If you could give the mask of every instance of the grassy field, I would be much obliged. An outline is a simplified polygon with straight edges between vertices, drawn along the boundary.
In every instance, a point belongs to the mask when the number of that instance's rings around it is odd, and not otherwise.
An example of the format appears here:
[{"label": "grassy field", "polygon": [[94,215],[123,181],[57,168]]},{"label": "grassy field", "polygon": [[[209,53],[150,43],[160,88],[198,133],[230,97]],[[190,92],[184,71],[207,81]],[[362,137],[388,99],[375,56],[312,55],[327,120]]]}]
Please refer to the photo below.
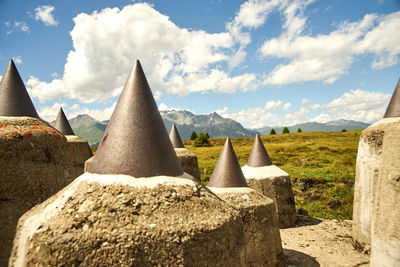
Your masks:
[{"label": "grassy field", "polygon": [[[344,132],[325,133],[296,133],[262,136],[261,138],[274,164],[290,174],[292,180],[297,212],[303,214],[309,214],[310,216],[331,219],[352,219],[353,191],[355,176],[355,165],[359,138],[361,130]],[[202,181],[205,185],[211,175],[223,146],[225,139],[210,139],[213,147],[194,147],[191,141],[184,141],[186,148],[193,152],[198,156],[199,165]],[[233,138],[232,143],[241,166],[245,165],[255,138]]]}]

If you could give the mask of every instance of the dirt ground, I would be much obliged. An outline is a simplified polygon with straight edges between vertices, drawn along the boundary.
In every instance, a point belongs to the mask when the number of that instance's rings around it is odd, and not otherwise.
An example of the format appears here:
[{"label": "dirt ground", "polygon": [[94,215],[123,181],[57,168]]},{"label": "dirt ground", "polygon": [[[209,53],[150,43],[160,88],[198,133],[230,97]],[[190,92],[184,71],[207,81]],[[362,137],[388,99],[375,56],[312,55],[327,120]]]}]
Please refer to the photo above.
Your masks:
[{"label": "dirt ground", "polygon": [[284,252],[289,266],[308,266],[312,267],[317,266],[341,267],[350,266],[354,267],[359,266],[365,267],[369,266],[369,255],[361,253],[354,249],[352,245],[351,232],[351,221],[345,221],[327,220],[303,217],[298,217],[298,221],[295,227],[280,230]]}]

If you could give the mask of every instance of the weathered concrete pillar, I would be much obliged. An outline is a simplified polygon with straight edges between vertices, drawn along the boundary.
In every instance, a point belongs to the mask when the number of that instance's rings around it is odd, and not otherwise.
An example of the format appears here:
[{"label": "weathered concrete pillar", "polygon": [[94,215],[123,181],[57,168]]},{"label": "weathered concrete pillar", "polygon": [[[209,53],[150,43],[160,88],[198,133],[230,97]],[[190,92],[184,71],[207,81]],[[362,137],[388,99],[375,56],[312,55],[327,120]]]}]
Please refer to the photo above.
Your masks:
[{"label": "weathered concrete pillar", "polygon": [[372,234],[371,239],[371,266],[400,266],[400,176],[400,123],[390,124],[385,130],[385,134],[383,140],[381,160],[378,177],[375,190],[374,213],[372,218],[371,229]]},{"label": "weathered concrete pillar", "polygon": [[169,136],[179,161],[182,167],[185,172],[191,175],[200,181],[200,174],[198,166],[198,160],[196,155],[190,151],[185,148],[178,131],[175,124],[173,124],[170,131]]},{"label": "weathered concrete pillar", "polygon": [[57,118],[55,122],[54,127],[64,135],[66,136],[68,144],[66,167],[66,175],[70,180],[74,179],[80,175],[84,172],[85,163],[89,158],[93,156],[92,152],[87,141],[84,140],[78,136],[75,135],[68,121],[62,108],[60,108]]},{"label": "weathered concrete pillar", "polygon": [[228,137],[209,182],[208,187],[209,189],[228,204],[239,210],[243,225],[243,231],[246,247],[246,266],[286,266],[283,253],[275,206],[272,200],[256,192],[254,189],[247,187],[245,179],[241,170],[231,143]]},{"label": "weathered concrete pillar", "polygon": [[399,82],[393,95],[383,119],[367,128],[361,133],[358,150],[356,165],[356,176],[354,188],[353,221],[353,230],[352,228],[353,243],[356,248],[366,253],[370,253],[371,243],[371,223],[376,214],[374,207],[377,195],[376,192],[379,179],[378,175],[381,163],[382,155],[382,149],[387,129],[400,123],[400,113],[399,109],[400,105],[400,82]]},{"label": "weathered concrete pillar", "polygon": [[259,136],[257,135],[247,163],[242,169],[245,178],[248,185],[264,195],[272,199],[275,205],[278,219],[279,227],[282,228],[286,228],[295,225],[296,221],[296,211],[292,186],[289,174],[285,172],[278,167],[272,164],[272,162]]},{"label": "weathered concrete pillar", "polygon": [[65,137],[46,123],[40,120],[25,87],[13,62],[11,60],[0,83],[0,215],[0,266],[6,266],[11,252],[15,231],[19,217],[25,212],[46,199],[71,182],[65,179],[64,172],[64,166],[67,143]]},{"label": "weathered concrete pillar", "polygon": [[35,265],[42,266],[70,266],[74,265],[91,266],[244,266],[244,242],[242,232],[242,226],[238,212],[207,190],[191,176],[183,171],[175,154],[140,64],[138,60],[129,76],[89,170],[57,194],[28,212],[19,221],[11,259],[11,266]]}]

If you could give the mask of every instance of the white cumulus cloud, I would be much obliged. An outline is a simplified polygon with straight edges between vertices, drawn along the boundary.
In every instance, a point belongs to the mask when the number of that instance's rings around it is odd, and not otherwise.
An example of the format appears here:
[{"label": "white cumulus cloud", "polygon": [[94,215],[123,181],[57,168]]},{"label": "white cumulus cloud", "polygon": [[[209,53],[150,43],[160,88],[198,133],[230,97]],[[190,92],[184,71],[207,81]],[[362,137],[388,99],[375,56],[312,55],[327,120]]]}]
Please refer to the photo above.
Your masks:
[{"label": "white cumulus cloud", "polygon": [[253,128],[259,128],[268,125],[274,125],[281,124],[283,120],[281,116],[277,114],[270,112],[280,107],[282,107],[284,110],[291,106],[289,102],[283,105],[283,102],[280,100],[277,101],[268,101],[264,107],[258,107],[237,111],[230,111],[227,106],[222,109],[215,111],[219,114],[224,117],[233,119],[237,121],[246,127]]},{"label": "white cumulus cloud", "polygon": [[30,29],[26,22],[22,21],[14,21],[14,23],[9,22],[11,21],[6,21],[5,24],[8,29],[7,34],[8,35],[14,32],[15,30],[25,32],[30,33]]},{"label": "white cumulus cloud", "polygon": [[53,12],[55,8],[54,6],[46,5],[41,5],[43,6],[38,6],[35,10],[34,18],[41,21],[47,26],[56,26],[58,25],[58,21],[56,21],[53,14],[51,13]]},{"label": "white cumulus cloud", "polygon": [[56,101],[51,105],[42,107],[38,112],[39,116],[45,120],[50,122],[55,120],[59,111],[59,108],[62,107],[68,119],[70,119],[82,114],[87,114],[93,118],[100,121],[109,120],[115,108],[117,102],[113,102],[110,106],[103,109],[91,109],[77,104],[69,105],[64,102],[60,102]]},{"label": "white cumulus cloud", "polygon": [[[372,67],[377,69],[397,64],[400,51],[400,39],[396,37],[398,32],[400,32],[400,12],[380,16],[373,14],[367,14],[361,20],[354,22],[342,22],[337,29],[327,34],[322,34],[315,36],[303,34],[305,17],[299,17],[293,16],[292,20],[287,20],[283,27],[285,30],[279,37],[270,39],[264,42],[260,50],[261,54],[265,57],[271,57],[284,58],[290,61],[286,64],[279,64],[268,76],[264,83],[267,85],[279,85],[298,82],[317,81],[321,81],[325,83],[332,83],[343,75],[347,74],[349,69],[354,61],[356,56],[369,53],[373,55],[375,59],[372,63]],[[290,23],[295,23],[294,27]]]},{"label": "white cumulus cloud", "polygon": [[288,110],[291,106],[292,104],[289,102],[288,102],[284,104],[283,108],[284,110]]},{"label": "white cumulus cloud", "polygon": [[326,110],[326,113],[330,114],[335,119],[344,119],[353,120],[370,123],[376,122],[382,118],[389,102],[391,95],[380,92],[370,92],[358,89],[356,89],[346,93],[330,102],[321,106],[321,108]]},{"label": "white cumulus cloud", "polygon": [[178,27],[166,16],[160,13],[147,3],[138,3],[121,8],[109,8],[89,14],[81,13],[73,19],[75,24],[71,34],[74,49],[69,52],[62,77],[55,79],[51,82],[45,83],[32,76],[28,82],[31,87],[31,94],[42,102],[59,97],[65,97],[77,99],[85,103],[104,100],[119,94],[135,59],[140,60],[154,94],[159,96],[161,91],[182,95],[186,95],[193,92],[212,91],[219,93],[232,93],[238,91],[257,90],[259,85],[255,74],[249,73],[233,76],[223,70],[220,64],[227,65],[231,55],[234,42],[231,35],[227,32],[211,34],[201,30],[195,31]]},{"label": "white cumulus cloud", "polygon": [[19,64],[20,64],[24,61],[22,61],[22,57],[20,56],[15,57],[11,58],[13,59],[14,63]]}]

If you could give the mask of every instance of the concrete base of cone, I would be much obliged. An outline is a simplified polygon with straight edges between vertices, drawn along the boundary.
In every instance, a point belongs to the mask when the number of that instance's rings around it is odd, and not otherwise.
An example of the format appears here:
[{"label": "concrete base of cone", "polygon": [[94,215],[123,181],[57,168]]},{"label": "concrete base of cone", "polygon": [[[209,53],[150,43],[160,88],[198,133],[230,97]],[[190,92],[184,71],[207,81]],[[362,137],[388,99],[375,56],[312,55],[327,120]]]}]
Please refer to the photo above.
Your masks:
[{"label": "concrete base of cone", "polygon": [[84,172],[88,172],[89,169],[93,161],[94,157],[93,155],[92,157],[91,157],[85,161],[84,168]]},{"label": "concrete base of cone", "polygon": [[78,136],[72,135],[66,135],[67,140],[68,144],[68,158],[66,172],[67,170],[67,175],[71,180],[81,175],[84,171],[85,163],[92,155],[88,142]]},{"label": "concrete base of cone", "polygon": [[178,158],[184,171],[200,181],[200,174],[198,166],[198,160],[196,155],[185,148],[175,148],[175,151]]},{"label": "concrete base of cone", "polygon": [[246,247],[246,266],[286,266],[284,258],[280,235],[274,204],[272,200],[256,192],[255,190],[248,187],[235,187],[225,188],[209,187],[209,189],[228,204],[239,210],[242,219],[244,235]]},{"label": "concrete base of cone", "polygon": [[400,123],[392,123],[385,128],[385,132],[383,140],[381,159],[378,180],[376,183],[374,205],[371,227],[372,232],[371,239],[371,266],[400,266],[400,176]]},{"label": "concrete base of cone", "polygon": [[28,266],[70,266],[74,265],[91,266],[244,266],[244,242],[242,232],[242,226],[238,212],[211,193],[187,174],[177,177],[160,176],[149,178],[136,178],[126,175],[104,175],[84,173],[61,191],[46,201],[23,215],[19,221],[10,264],[18,267],[24,264]]},{"label": "concrete base of cone", "polygon": [[270,198],[274,201],[278,218],[278,224],[280,228],[286,228],[295,225],[296,221],[296,211],[292,186],[289,174],[274,165],[259,167],[251,167],[246,165],[241,168],[249,187],[253,188],[264,195]]},{"label": "concrete base of cone", "polygon": [[356,174],[354,190],[353,219],[353,228],[352,233],[354,245],[357,249],[367,253],[370,251],[371,241],[371,223],[376,213],[375,212],[373,207],[376,197],[375,191],[377,187],[378,177],[381,161],[383,140],[386,133],[386,129],[392,125],[396,124],[400,124],[400,118],[385,118],[365,129],[361,134],[358,148],[358,152],[356,164]]},{"label": "concrete base of cone", "polygon": [[19,217],[25,212],[30,209],[35,205],[43,201],[58,191],[70,182],[64,175],[65,156],[67,147],[67,142],[65,137],[57,131],[39,119],[28,117],[0,117],[0,212],[1,216],[0,221],[0,266],[6,266],[10,255],[15,231]]}]

